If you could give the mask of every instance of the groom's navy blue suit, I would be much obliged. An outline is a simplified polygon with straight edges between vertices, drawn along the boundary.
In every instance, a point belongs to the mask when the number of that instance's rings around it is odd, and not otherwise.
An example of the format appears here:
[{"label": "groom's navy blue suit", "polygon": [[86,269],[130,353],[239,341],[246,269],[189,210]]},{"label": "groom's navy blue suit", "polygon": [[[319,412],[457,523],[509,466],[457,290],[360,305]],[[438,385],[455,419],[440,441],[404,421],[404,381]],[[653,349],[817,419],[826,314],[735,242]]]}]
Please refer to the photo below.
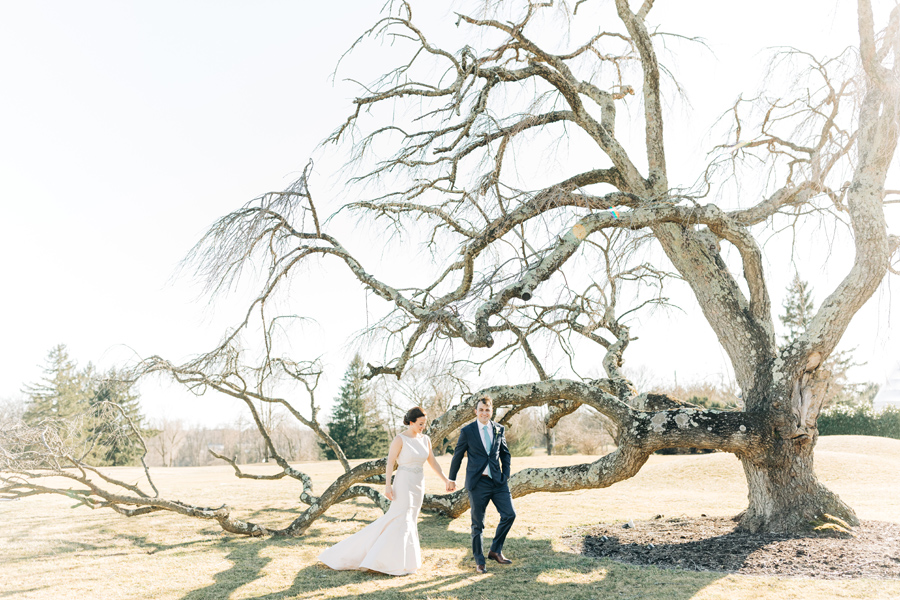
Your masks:
[{"label": "groom's navy blue suit", "polygon": [[[479,429],[480,424],[477,420],[462,428],[450,466],[449,479],[455,480],[464,455],[468,455],[465,485],[469,496],[471,511],[471,524],[473,554],[477,564],[484,565],[483,534],[485,510],[489,502],[493,502],[501,518],[491,545],[490,552],[501,554],[504,542],[516,516],[512,503],[508,482],[510,473],[511,455],[504,436],[505,428],[491,420],[488,425],[492,439],[490,452],[486,451],[482,435]],[[485,468],[489,468],[490,476],[483,475]]]}]

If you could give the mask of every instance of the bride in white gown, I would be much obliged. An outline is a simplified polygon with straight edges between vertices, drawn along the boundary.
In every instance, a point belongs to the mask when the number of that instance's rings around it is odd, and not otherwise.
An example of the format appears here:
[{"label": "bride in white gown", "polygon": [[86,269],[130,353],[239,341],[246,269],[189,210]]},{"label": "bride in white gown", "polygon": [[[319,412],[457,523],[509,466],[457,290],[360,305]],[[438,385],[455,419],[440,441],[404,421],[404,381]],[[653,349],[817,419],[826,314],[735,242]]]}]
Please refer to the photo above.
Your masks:
[{"label": "bride in white gown", "polygon": [[[392,575],[402,575],[415,573],[422,563],[417,526],[417,521],[424,495],[424,471],[423,466],[426,460],[444,482],[447,491],[453,491],[455,484],[445,477],[434,456],[430,438],[423,433],[427,423],[427,417],[419,406],[408,411],[403,420],[408,429],[395,437],[390,446],[386,468],[385,496],[392,502],[388,512],[361,530],[324,551],[317,559],[334,570],[370,570]],[[392,484],[390,476],[396,463],[398,468]]]}]

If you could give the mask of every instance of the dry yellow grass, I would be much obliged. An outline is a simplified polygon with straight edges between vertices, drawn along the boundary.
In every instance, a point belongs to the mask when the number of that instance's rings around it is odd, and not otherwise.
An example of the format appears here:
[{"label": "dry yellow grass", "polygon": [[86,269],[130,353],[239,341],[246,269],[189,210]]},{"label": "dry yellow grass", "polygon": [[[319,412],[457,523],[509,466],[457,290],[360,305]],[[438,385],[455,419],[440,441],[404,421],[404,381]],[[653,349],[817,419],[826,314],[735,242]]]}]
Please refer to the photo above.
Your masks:
[{"label": "dry yellow grass", "polygon": [[[761,598],[774,599],[803,597],[807,600],[833,598],[900,599],[900,581],[834,581],[754,577],[634,567],[574,555],[560,537],[567,528],[605,522],[665,516],[733,515],[746,505],[746,488],[739,462],[732,455],[654,456],[635,478],[606,489],[557,494],[535,494],[515,501],[519,516],[505,550],[516,562],[510,567],[493,566],[487,576],[475,576],[469,556],[468,513],[454,521],[426,514],[419,523],[425,564],[416,575],[395,578],[356,572],[334,572],[317,565],[314,559],[322,549],[363,526],[381,513],[364,500],[335,507],[302,538],[289,540],[250,540],[227,535],[210,523],[162,513],[127,520],[107,511],[69,510],[70,500],[50,497],[0,503],[0,598],[229,599],[333,598],[402,599],[584,599],[699,600]],[[816,466],[821,478],[867,519],[900,521],[900,441],[877,438],[833,437],[820,439]],[[198,503],[222,503],[244,509],[243,517],[280,526],[289,521],[299,488],[292,482],[238,481],[227,467],[157,469],[156,481],[164,495]],[[584,456],[514,458],[514,468],[582,462]],[[339,471],[336,463],[303,464],[320,490]],[[119,468],[115,476],[133,481],[141,478],[140,470]],[[431,491],[439,491],[437,477],[425,475]],[[497,514],[489,511],[488,528],[495,526]],[[261,465],[252,468],[262,473],[271,468]]]}]

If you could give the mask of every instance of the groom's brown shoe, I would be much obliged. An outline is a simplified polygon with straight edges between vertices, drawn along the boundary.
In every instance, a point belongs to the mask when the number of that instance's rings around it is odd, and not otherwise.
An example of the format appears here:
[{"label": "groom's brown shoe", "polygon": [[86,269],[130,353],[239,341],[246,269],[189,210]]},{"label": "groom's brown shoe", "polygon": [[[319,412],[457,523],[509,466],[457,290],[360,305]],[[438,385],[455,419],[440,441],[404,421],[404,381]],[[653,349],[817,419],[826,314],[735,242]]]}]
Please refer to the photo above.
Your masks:
[{"label": "groom's brown shoe", "polygon": [[500,564],[507,565],[512,563],[512,561],[502,555],[502,551],[501,553],[494,552],[492,551],[488,553],[487,557],[494,560]]},{"label": "groom's brown shoe", "polygon": [[475,568],[477,574],[486,574],[487,572],[486,566],[482,564],[477,564]]}]

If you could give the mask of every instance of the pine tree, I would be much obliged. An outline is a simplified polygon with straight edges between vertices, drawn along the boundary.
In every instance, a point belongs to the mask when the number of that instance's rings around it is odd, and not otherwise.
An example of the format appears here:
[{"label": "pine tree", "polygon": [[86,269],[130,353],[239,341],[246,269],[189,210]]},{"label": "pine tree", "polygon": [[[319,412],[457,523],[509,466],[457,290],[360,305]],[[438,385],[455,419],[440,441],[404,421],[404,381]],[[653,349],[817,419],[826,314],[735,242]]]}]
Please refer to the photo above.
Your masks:
[{"label": "pine tree", "polygon": [[[124,382],[115,368],[105,373],[99,373],[90,362],[84,369],[79,370],[76,362],[71,359],[66,346],[60,343],[49,352],[41,379],[38,383],[26,385],[23,390],[27,397],[23,421],[31,426],[49,426],[63,433],[67,443],[78,457],[95,466],[113,466],[134,464],[144,450],[127,421],[128,418],[142,434],[153,433],[145,426],[144,418],[140,412],[139,399],[130,382]],[[121,411],[108,403],[114,403],[121,407]]]},{"label": "pine tree", "polygon": [[[145,437],[154,433],[145,423],[144,417],[140,411],[139,397],[133,389],[133,382],[125,380],[114,367],[103,374],[97,374],[90,363],[83,373],[84,380],[89,383],[88,400],[90,407],[89,439],[96,444],[92,456],[96,465],[119,466],[135,464],[144,450],[133,430],[132,425]],[[114,403],[118,408],[108,404]]]},{"label": "pine tree", "polygon": [[796,271],[794,277],[787,289],[787,296],[782,306],[785,311],[779,318],[781,322],[788,330],[785,340],[785,346],[793,342],[806,331],[813,317],[814,305],[808,283],[800,279],[799,275]]},{"label": "pine tree", "polygon": [[88,405],[83,376],[78,372],[76,363],[70,358],[67,348],[63,343],[55,347],[49,352],[40,382],[33,385],[26,385],[23,391],[27,397],[27,406],[22,419],[30,425],[36,425],[43,421],[50,419],[66,420],[85,411]]},{"label": "pine tree", "polygon": [[[364,378],[365,367],[360,356],[356,354],[343,376],[343,382],[328,424],[329,435],[341,446],[347,458],[371,458],[386,455],[389,441],[386,431],[381,425],[367,382]],[[335,454],[329,447],[321,444],[327,459],[331,460],[337,458]]]}]

